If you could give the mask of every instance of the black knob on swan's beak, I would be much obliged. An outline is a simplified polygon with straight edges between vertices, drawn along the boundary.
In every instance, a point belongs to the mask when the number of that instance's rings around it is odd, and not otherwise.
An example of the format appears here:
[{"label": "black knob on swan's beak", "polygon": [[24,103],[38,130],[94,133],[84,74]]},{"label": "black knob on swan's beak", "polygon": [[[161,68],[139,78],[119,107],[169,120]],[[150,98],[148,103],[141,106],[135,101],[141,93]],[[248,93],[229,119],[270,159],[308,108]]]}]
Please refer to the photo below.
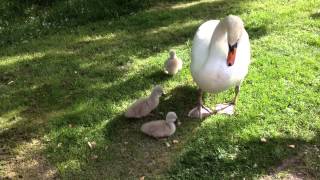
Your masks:
[{"label": "black knob on swan's beak", "polygon": [[227,62],[227,66],[230,67],[234,65],[234,62]]}]

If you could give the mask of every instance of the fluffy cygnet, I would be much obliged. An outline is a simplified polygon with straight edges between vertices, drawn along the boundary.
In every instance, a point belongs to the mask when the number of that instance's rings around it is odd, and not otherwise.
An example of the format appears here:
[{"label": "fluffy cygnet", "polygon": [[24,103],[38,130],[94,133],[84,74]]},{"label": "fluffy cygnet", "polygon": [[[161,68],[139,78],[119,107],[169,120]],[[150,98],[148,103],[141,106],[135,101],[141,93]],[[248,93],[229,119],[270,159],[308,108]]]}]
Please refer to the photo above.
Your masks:
[{"label": "fluffy cygnet", "polygon": [[182,64],[183,64],[181,59],[177,57],[175,51],[173,50],[171,50],[169,54],[170,54],[170,56],[166,62],[165,61],[164,68],[165,68],[164,72],[167,74],[173,75],[177,73],[178,71],[182,69]]},{"label": "fluffy cygnet", "polygon": [[162,95],[163,94],[163,90],[162,87],[158,86],[155,86],[152,91],[151,95],[150,96],[146,98],[142,98],[133,103],[127,110],[125,113],[125,117],[130,118],[140,118],[146,116],[153,110],[157,107],[159,103],[159,99]]},{"label": "fluffy cygnet", "polygon": [[174,134],[176,129],[176,127],[174,123],[176,121],[177,117],[176,113],[174,112],[169,112],[166,117],[166,120],[161,120],[151,121],[146,123],[142,125],[141,130],[144,133],[155,138],[161,138],[168,137]]}]

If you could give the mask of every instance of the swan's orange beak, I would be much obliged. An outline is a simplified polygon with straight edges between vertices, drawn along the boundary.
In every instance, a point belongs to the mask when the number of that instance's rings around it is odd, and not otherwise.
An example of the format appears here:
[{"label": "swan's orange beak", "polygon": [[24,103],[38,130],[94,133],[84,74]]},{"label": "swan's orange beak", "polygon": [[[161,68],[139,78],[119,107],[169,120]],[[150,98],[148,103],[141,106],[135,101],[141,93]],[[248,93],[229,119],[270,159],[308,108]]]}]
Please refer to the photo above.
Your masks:
[{"label": "swan's orange beak", "polygon": [[229,50],[227,58],[227,64],[228,66],[232,66],[233,65],[235,61],[236,53],[237,48],[233,48],[232,50]]},{"label": "swan's orange beak", "polygon": [[237,44],[236,42],[235,44],[231,46],[232,45],[227,45],[229,46],[229,50],[227,58],[227,64],[228,66],[232,66],[234,64],[236,56]]}]

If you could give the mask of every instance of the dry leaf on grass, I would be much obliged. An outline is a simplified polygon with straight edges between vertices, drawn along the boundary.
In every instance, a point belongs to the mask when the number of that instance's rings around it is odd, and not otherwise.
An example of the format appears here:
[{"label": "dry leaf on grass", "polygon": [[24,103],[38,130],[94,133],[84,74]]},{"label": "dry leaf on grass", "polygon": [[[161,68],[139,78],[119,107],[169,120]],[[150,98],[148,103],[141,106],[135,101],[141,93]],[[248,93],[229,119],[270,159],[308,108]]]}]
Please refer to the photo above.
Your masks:
[{"label": "dry leaf on grass", "polygon": [[58,143],[57,148],[58,146],[58,148],[62,146],[62,143]]},{"label": "dry leaf on grass", "polygon": [[288,147],[294,149],[295,147],[295,145],[291,144],[292,145],[288,145]]},{"label": "dry leaf on grass", "polygon": [[174,143],[172,144],[175,144],[180,143],[178,142],[180,141],[176,140],[171,141]]},{"label": "dry leaf on grass", "polygon": [[266,143],[267,141],[267,139],[263,137],[260,139],[261,142]]},{"label": "dry leaf on grass", "polygon": [[94,149],[96,146],[96,142],[94,141],[90,142],[89,140],[88,145],[90,148],[90,149]]},{"label": "dry leaf on grass", "polygon": [[170,143],[167,142],[165,143],[167,147],[170,147],[171,146]]}]

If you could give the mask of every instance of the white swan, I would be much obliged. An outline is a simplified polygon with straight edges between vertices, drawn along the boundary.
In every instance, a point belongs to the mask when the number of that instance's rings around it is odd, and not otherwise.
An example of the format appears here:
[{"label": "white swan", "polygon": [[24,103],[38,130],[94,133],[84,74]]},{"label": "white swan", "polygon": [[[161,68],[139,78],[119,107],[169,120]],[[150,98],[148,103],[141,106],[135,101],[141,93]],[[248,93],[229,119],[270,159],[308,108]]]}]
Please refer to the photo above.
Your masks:
[{"label": "white swan", "polygon": [[231,103],[232,107],[231,115],[233,112],[233,108],[236,103],[241,83],[248,72],[248,68],[250,63],[250,46],[249,37],[244,27],[243,21],[237,16],[230,15],[221,20],[211,20],[202,24],[198,29],[193,40],[192,53],[191,70],[192,76],[199,88],[199,93],[198,106],[189,112],[189,117],[197,117],[201,118],[213,114],[211,110],[203,105],[202,98],[203,91],[206,92],[217,93],[228,89],[231,87],[235,87],[235,96]]}]

